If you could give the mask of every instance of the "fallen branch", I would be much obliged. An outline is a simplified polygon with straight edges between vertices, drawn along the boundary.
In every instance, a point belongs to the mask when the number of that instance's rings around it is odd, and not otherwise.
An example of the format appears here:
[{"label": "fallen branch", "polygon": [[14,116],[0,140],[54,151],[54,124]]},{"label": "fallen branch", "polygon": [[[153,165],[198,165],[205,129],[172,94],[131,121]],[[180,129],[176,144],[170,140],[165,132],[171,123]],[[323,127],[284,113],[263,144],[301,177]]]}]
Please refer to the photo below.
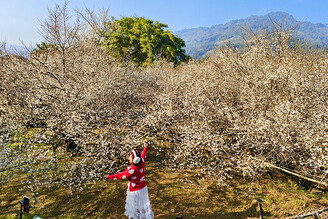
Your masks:
[{"label": "fallen branch", "polygon": [[324,208],[324,209],[316,211],[316,212],[309,213],[302,215],[298,215],[294,217],[288,219],[300,219],[313,216],[316,218],[319,218],[318,215],[326,211],[328,211],[328,208]]},{"label": "fallen branch", "polygon": [[[323,182],[322,180],[320,181],[313,179],[309,177],[304,176],[295,172],[282,167],[280,167],[276,165],[270,163],[262,160],[258,158],[251,156],[249,156],[253,159],[261,162],[266,165],[274,168],[284,172],[298,177],[318,184],[318,185],[322,185],[328,188],[328,183]],[[225,147],[232,151],[237,152],[237,151],[230,148],[231,147]]]},{"label": "fallen branch", "polygon": [[304,176],[294,172],[278,166],[274,165],[270,163],[266,163],[267,165],[272,167],[276,169],[278,169],[282,171],[298,177],[318,184],[321,185],[325,185],[323,186],[328,187],[328,184],[324,182],[321,182],[317,180]]}]

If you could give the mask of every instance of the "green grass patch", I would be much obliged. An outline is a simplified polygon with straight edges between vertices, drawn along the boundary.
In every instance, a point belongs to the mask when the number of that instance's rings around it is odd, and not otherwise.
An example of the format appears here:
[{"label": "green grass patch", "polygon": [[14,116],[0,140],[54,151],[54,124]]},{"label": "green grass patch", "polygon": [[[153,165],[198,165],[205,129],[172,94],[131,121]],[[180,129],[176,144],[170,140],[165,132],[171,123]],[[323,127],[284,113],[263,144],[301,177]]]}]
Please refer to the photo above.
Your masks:
[{"label": "green grass patch", "polygon": [[[307,209],[321,209],[328,206],[328,200],[325,194],[316,189],[306,190],[294,186],[296,182],[290,178],[278,172],[273,172],[274,180],[265,175],[255,181],[251,179],[247,179],[237,175],[229,182],[230,186],[221,188],[216,187],[214,182],[209,179],[195,184],[186,184],[186,172],[171,172],[161,167],[158,157],[150,151],[146,168],[146,175],[152,207],[156,218],[253,218],[259,218],[259,211],[257,204],[257,198],[261,199],[266,218],[286,218],[297,214]],[[54,187],[50,189],[42,188],[37,197],[38,201],[31,210],[29,216],[25,214],[23,218],[33,218],[34,214],[44,218],[124,218],[124,211],[127,181],[98,181],[95,187],[84,187],[82,191],[76,192],[72,195],[66,187]],[[31,196],[18,191],[21,187],[20,180],[26,177],[22,175],[0,187],[0,218],[18,218],[20,207],[18,203],[24,195]]]}]

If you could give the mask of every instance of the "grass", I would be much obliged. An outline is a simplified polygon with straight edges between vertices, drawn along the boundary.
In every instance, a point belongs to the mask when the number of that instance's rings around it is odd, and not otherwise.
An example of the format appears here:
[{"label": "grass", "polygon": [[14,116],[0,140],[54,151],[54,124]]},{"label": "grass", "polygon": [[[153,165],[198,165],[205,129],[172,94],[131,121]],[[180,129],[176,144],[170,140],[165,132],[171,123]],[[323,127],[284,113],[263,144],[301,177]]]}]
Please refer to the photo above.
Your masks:
[{"label": "grass", "polygon": [[[211,57],[201,62],[193,62],[176,68],[161,62],[146,69],[136,69],[132,66],[115,65],[94,40],[88,40],[71,49],[67,48],[65,59],[61,53],[52,51],[36,56],[31,56],[31,60],[23,59],[18,56],[2,56],[1,77],[0,102],[3,103],[1,114],[3,134],[24,124],[32,118],[42,118],[47,124],[47,129],[52,130],[38,133],[38,129],[18,130],[12,138],[10,147],[28,151],[33,142],[44,142],[44,138],[53,139],[54,148],[63,143],[58,137],[78,139],[81,146],[95,143],[101,149],[107,149],[103,141],[108,139],[108,144],[128,146],[139,144],[135,137],[159,138],[155,143],[161,147],[168,142],[178,149],[170,154],[175,162],[196,164],[200,158],[189,152],[194,150],[211,154],[212,160],[223,159],[225,166],[234,167],[235,162],[225,148],[231,146],[245,155],[243,165],[248,166],[248,155],[289,166],[324,174],[325,155],[327,130],[327,51],[311,52],[307,50],[290,48],[288,32],[275,27],[276,31],[267,35],[255,36],[242,51],[236,49],[233,45],[220,49]],[[226,188],[218,189],[210,179],[192,184],[184,184],[185,179],[196,181],[185,172],[171,173],[160,165],[160,159],[150,152],[147,167],[147,178],[152,206],[157,218],[258,218],[257,199],[262,198],[266,218],[285,218],[308,209],[320,209],[328,205],[327,197],[316,190],[305,190],[300,186],[294,186],[297,181],[278,172],[274,172],[274,180],[265,174],[255,181],[236,175]],[[72,196],[66,187],[43,189],[38,196],[39,201],[31,211],[31,215],[37,214],[45,218],[123,218],[126,187],[126,182],[107,182],[99,181],[96,188],[87,188]],[[24,175],[19,175],[7,185],[0,185],[0,217],[15,218],[19,209],[18,201],[25,195],[32,195],[18,191]],[[69,158],[59,153],[58,163],[68,162]],[[37,127],[44,122],[35,120],[27,126]],[[48,145],[34,145],[40,150]],[[206,172],[208,166],[197,167]],[[89,134],[92,128],[98,137]],[[51,149],[47,155],[54,154]]]},{"label": "grass", "polygon": [[[209,179],[199,183],[186,184],[186,175],[182,172],[171,172],[161,167],[158,157],[150,153],[148,157],[147,170],[147,180],[152,207],[156,218],[226,218],[259,218],[259,212],[257,198],[261,199],[265,218],[287,218],[295,215],[307,209],[321,209],[328,206],[328,200],[324,193],[314,189],[305,190],[295,185],[295,181],[289,177],[278,172],[273,172],[273,179],[268,175],[264,175],[256,181],[236,175],[234,179],[230,181],[230,186],[219,189]],[[96,188],[90,189],[86,188],[81,192],[71,195],[67,188],[55,188],[42,190],[38,197],[39,202],[30,211],[30,215],[24,214],[22,218],[33,218],[35,214],[43,218],[124,218],[124,210],[126,190],[126,181],[99,181]],[[18,201],[22,199],[23,194],[19,192],[20,184],[20,179],[16,178],[9,184],[3,185],[0,189],[0,218],[18,218],[20,207]]]}]

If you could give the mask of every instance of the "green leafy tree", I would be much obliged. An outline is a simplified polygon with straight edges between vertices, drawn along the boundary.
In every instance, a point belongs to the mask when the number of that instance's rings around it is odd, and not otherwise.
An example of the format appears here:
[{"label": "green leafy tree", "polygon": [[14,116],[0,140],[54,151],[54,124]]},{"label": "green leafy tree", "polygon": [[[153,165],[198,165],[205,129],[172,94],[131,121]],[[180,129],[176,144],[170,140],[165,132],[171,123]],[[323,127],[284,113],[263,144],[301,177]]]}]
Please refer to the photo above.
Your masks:
[{"label": "green leafy tree", "polygon": [[45,53],[51,51],[58,50],[58,46],[54,44],[42,42],[41,44],[36,44],[36,48],[33,49],[33,52],[36,53]]},{"label": "green leafy tree", "polygon": [[131,61],[138,64],[140,66],[146,66],[155,61],[155,60],[164,59],[170,62],[174,62],[175,65],[179,65],[182,62],[188,61],[190,57],[186,55],[183,47],[185,47],[185,42],[180,38],[174,35],[169,31],[164,29],[168,27],[168,25],[161,23],[152,21],[143,17],[124,17],[119,20],[114,20],[107,23],[108,29],[105,35],[103,42],[108,52],[112,54],[116,58],[122,62],[126,62]]}]

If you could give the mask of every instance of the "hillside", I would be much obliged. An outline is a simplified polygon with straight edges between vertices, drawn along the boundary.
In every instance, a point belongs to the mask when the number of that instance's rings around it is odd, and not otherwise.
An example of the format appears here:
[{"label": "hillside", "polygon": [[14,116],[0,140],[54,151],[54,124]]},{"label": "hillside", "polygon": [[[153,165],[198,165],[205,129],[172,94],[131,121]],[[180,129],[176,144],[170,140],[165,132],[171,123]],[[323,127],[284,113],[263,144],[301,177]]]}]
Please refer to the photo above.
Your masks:
[{"label": "hillside", "polygon": [[186,50],[189,55],[196,59],[199,59],[205,56],[206,52],[213,50],[217,46],[222,45],[229,41],[237,44],[243,41],[241,36],[247,34],[243,29],[250,29],[257,31],[272,27],[272,23],[273,21],[279,25],[281,25],[285,28],[290,29],[295,29],[294,36],[301,40],[305,40],[309,42],[322,45],[322,44],[326,45],[328,42],[328,25],[326,24],[297,21],[292,15],[284,12],[273,12],[262,16],[251,16],[245,19],[233,20],[225,24],[221,24],[210,27],[204,27],[180,30],[175,33],[186,42]]},{"label": "hillside", "polygon": [[[302,47],[291,47],[289,33],[279,30],[259,38],[241,51],[231,47],[216,50],[216,54],[200,62],[190,62],[178,66],[160,59],[145,68],[129,62],[118,62],[100,43],[101,35],[93,41],[94,33],[86,34],[83,28],[75,37],[51,29],[57,43],[64,39],[74,42],[71,46],[48,47],[30,52],[27,58],[17,55],[7,54],[5,48],[0,49],[0,218],[16,218],[22,196],[31,197],[31,212],[45,218],[123,218],[126,187],[126,181],[105,181],[104,176],[122,171],[127,167],[127,156],[133,148],[139,150],[148,146],[146,171],[152,208],[157,218],[255,218],[260,215],[257,206],[262,203],[265,218],[285,218],[316,209],[325,209],[328,205],[327,195],[328,149],[328,61],[328,53],[323,50],[306,50]],[[65,13],[58,18],[67,18]],[[66,27],[61,23],[60,29]]]},{"label": "hillside", "polygon": [[[231,181],[232,186],[221,189],[213,186],[209,180],[198,185],[198,181],[193,178],[193,183],[186,184],[187,173],[175,173],[159,167],[159,158],[151,149],[147,166],[147,180],[152,208],[157,219],[196,218],[233,219],[237,218],[244,219],[259,218],[260,212],[257,199],[262,201],[263,215],[266,219],[281,218],[288,218],[296,215],[306,209],[321,209],[328,204],[327,195],[316,189],[309,191],[299,186],[296,181],[289,178],[278,172],[273,172],[273,180],[267,173],[256,181],[238,176],[236,180]],[[30,214],[23,214],[23,219],[31,218],[35,215],[45,218],[113,218],[117,219],[124,218],[124,211],[126,191],[126,181],[97,181],[97,188],[84,188],[82,192],[71,194],[67,187],[62,187],[50,189],[43,188],[39,195],[38,202],[34,203],[35,207],[30,209]],[[15,181],[0,187],[0,219],[14,219],[19,217],[20,207],[18,203],[22,198],[21,185],[19,181],[25,177],[19,175]]]}]

